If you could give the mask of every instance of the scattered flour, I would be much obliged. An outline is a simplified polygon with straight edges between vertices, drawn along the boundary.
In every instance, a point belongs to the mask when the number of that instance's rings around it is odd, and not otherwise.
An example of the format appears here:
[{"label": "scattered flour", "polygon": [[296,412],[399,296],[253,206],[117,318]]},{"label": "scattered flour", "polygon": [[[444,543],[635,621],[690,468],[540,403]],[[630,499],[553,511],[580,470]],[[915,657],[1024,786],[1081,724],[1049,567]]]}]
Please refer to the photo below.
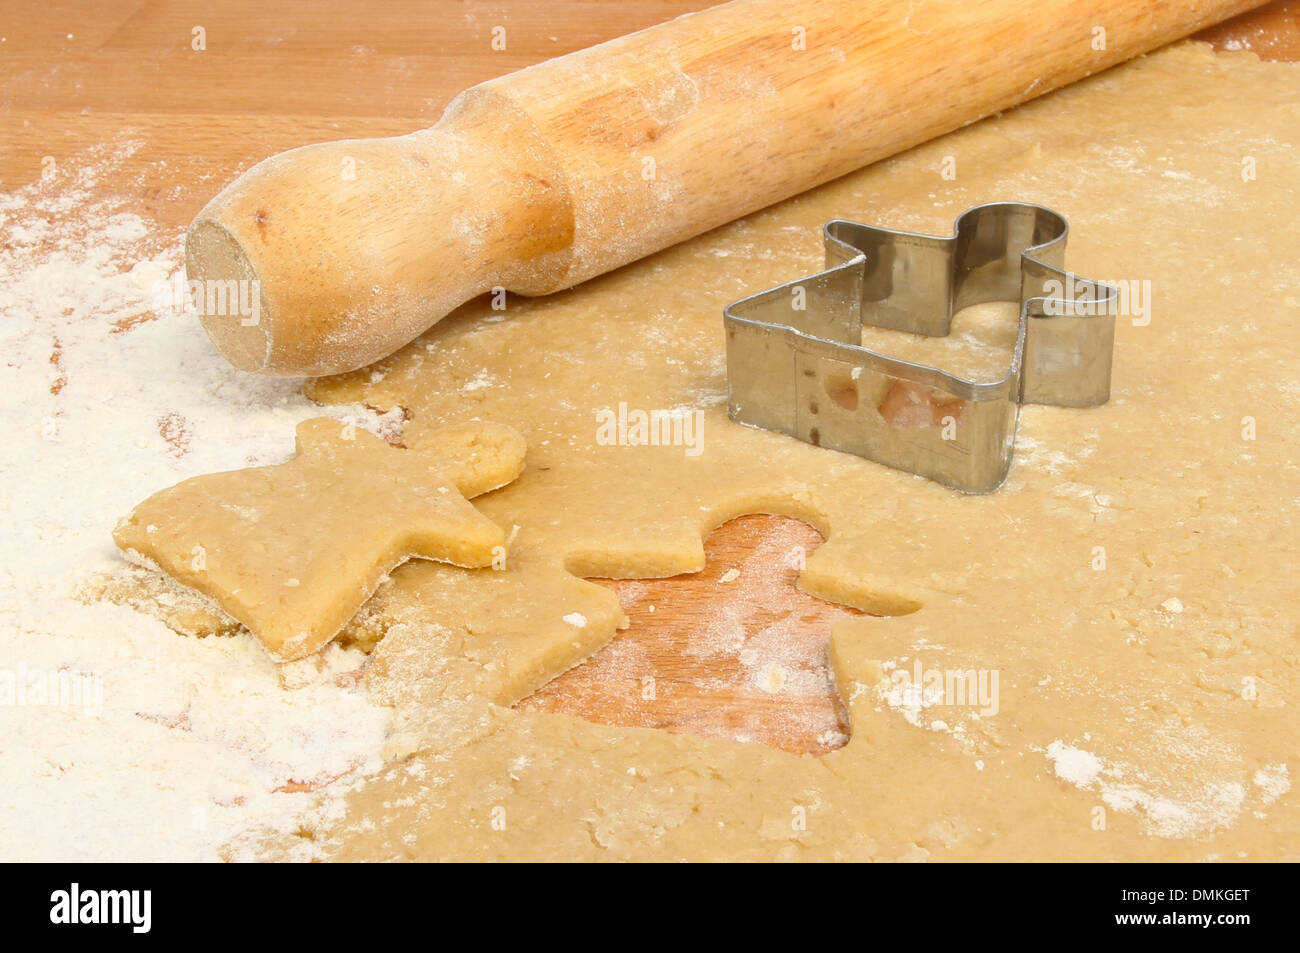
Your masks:
[{"label": "scattered flour", "polygon": [[1055,771],[1058,777],[1076,786],[1085,787],[1093,783],[1101,773],[1103,766],[1102,760],[1088,751],[1066,745],[1057,739],[1051,743],[1046,750],[1047,757],[1053,762]]},{"label": "scattered flour", "polygon": [[[1105,805],[1113,810],[1141,815],[1145,831],[1157,837],[1180,838],[1197,836],[1232,825],[1246,806],[1249,797],[1246,784],[1233,778],[1190,778],[1182,767],[1189,758],[1218,763],[1227,752],[1215,750],[1212,742],[1190,729],[1191,739],[1178,738],[1163,730],[1155,732],[1152,760],[1169,766],[1176,779],[1154,776],[1132,764],[1108,761],[1090,752],[1055,739],[1044,751],[1059,778],[1080,788],[1096,791]],[[1290,788],[1286,764],[1270,765],[1255,772],[1254,779],[1261,806],[1271,803]]]},{"label": "scattered flour", "polygon": [[1269,765],[1255,772],[1253,779],[1254,784],[1260,789],[1260,793],[1264,803],[1268,804],[1275,801],[1290,790],[1289,769],[1285,763]]},{"label": "scattered flour", "polygon": [[491,387],[500,382],[484,368],[478,372],[475,376],[461,385],[461,391],[475,391]]},{"label": "scattered flour", "polygon": [[[232,837],[251,828],[292,830],[301,812],[316,809],[359,772],[376,768],[391,712],[368,703],[355,686],[360,653],[332,649],[312,668],[281,674],[251,637],[182,639],[158,621],[120,605],[83,604],[72,596],[81,579],[121,565],[109,535],[114,523],[146,495],[194,474],[283,461],[292,453],[294,423],[323,412],[301,396],[297,383],[237,373],[215,354],[192,315],[149,312],[157,283],[178,271],[180,234],[164,234],[96,189],[138,146],[129,143],[64,162],[60,176],[0,196],[0,225],[7,239],[0,251],[0,414],[8,446],[0,468],[0,777],[7,795],[0,810],[0,840],[10,861],[212,860]],[[58,685],[85,691],[59,694]]]}]

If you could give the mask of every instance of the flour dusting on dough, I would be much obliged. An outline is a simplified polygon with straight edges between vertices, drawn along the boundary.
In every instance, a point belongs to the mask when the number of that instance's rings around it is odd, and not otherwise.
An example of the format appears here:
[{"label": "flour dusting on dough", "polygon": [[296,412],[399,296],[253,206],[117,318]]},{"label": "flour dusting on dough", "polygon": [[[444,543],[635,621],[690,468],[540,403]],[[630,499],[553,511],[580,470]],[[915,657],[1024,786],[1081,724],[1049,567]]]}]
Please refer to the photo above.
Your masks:
[{"label": "flour dusting on dough", "polygon": [[[1226,779],[1190,780],[1158,774],[1133,763],[1105,760],[1086,750],[1066,744],[1058,738],[1043,751],[1060,779],[1079,788],[1096,792],[1107,807],[1120,812],[1141,814],[1145,831],[1155,836],[1174,839],[1193,837],[1232,825],[1248,802],[1248,789],[1244,781]],[[1178,765],[1194,760],[1200,754],[1215,760],[1226,753],[1203,733],[1163,731],[1158,734],[1149,764]],[[1269,804],[1289,788],[1285,764],[1256,771],[1253,780],[1262,806]]]}]

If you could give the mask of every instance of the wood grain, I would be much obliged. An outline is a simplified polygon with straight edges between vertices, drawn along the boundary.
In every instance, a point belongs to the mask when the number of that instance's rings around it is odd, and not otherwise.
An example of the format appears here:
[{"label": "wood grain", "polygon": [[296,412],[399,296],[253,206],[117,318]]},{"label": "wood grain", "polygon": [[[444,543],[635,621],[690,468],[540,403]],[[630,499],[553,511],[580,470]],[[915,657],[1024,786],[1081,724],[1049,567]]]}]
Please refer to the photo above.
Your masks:
[{"label": "wood grain", "polygon": [[[54,0],[40,3],[0,0],[0,190],[9,191],[38,182],[47,155],[61,168],[75,168],[93,148],[128,146],[114,175],[95,189],[159,224],[152,241],[171,243],[209,197],[236,174],[271,153],[325,139],[399,134],[434,123],[451,97],[468,85],[710,5],[702,0],[534,0],[530,2],[391,0],[378,8],[346,2],[228,0],[220,5],[174,0]],[[843,740],[843,714],[819,668],[833,621],[847,611],[807,598],[793,588],[793,570],[770,556],[816,545],[816,532],[796,521],[756,514],[717,529],[706,544],[708,568],[694,577],[613,583],[633,624],[601,652],[521,704],[603,721],[749,739],[798,752],[821,752]],[[1228,22],[1201,35],[1221,49],[1251,48],[1268,59],[1300,60],[1300,0],[1285,0]],[[793,690],[773,692],[771,661],[781,665]],[[488,40],[495,25],[507,27],[507,51],[493,51]],[[195,26],[205,29],[206,50],[191,49]],[[720,581],[727,569],[745,567],[733,582]],[[785,654],[776,652],[774,638],[790,640]],[[807,689],[823,676],[821,693]]]},{"label": "wood grain", "polygon": [[653,580],[595,580],[615,590],[632,625],[602,650],[520,703],[522,708],[574,714],[609,724],[649,727],[759,742],[797,752],[822,753],[847,743],[847,716],[833,687],[826,656],[831,627],[838,619],[862,613],[819,600],[796,589],[797,563],[824,542],[817,530],[793,518],[756,514],[732,520],[715,530],[706,543],[707,565],[700,573]]}]

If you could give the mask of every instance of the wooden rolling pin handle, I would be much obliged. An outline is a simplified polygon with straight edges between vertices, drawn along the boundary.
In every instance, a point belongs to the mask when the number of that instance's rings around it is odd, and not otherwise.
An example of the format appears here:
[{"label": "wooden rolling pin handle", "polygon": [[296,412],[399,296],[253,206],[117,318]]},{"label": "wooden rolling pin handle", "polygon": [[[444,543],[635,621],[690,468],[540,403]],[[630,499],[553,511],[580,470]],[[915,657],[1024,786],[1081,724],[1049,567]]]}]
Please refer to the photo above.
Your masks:
[{"label": "wooden rolling pin handle", "polygon": [[[470,91],[431,129],[396,138],[338,141],[301,147],[262,161],[212,200],[191,225],[185,248],[190,279],[249,282],[259,301],[253,316],[228,307],[202,316],[204,328],[220,352],[237,368],[279,375],[319,375],[357,368],[396,350],[456,306],[494,287],[507,286],[521,294],[544,294],[561,286],[572,238],[572,217],[560,174],[545,161],[546,149],[532,142],[524,153],[543,157],[530,170],[521,159],[520,146],[537,134],[492,95]],[[237,302],[235,294],[212,299]]]},{"label": "wooden rolling pin handle", "polygon": [[251,283],[258,313],[203,314],[204,327],[220,352],[239,368],[277,375],[320,375],[352,370],[389,355],[462,303],[496,286],[527,295],[550,294],[982,117],[1100,70],[1255,6],[1263,0],[846,0],[736,0],[475,86],[457,98],[433,128],[393,139],[353,140],[307,146],[270,158],[241,176],[200,211],[187,236],[186,261],[190,280]]}]

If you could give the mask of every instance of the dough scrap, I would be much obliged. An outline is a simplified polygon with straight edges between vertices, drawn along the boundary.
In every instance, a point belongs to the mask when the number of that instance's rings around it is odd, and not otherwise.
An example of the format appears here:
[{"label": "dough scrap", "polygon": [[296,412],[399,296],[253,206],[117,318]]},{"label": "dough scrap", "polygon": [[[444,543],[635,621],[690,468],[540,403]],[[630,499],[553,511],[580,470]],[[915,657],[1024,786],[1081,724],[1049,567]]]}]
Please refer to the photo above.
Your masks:
[{"label": "dough scrap", "polygon": [[101,601],[128,607],[156,618],[176,633],[195,638],[234,636],[247,630],[211,598],[182,584],[154,567],[142,564],[127,563],[115,565],[111,570],[94,574],[80,584],[75,595],[87,604]]},{"label": "dough scrap", "polygon": [[[529,439],[530,465],[519,481],[480,505],[500,526],[516,526],[543,564],[589,575],[662,575],[701,568],[703,534],[733,515],[764,510],[807,519],[828,537],[799,578],[802,589],[887,616],[843,621],[832,632],[832,664],[852,721],[849,745],[816,759],[761,747],[505,708],[500,702],[547,676],[545,660],[504,691],[498,671],[471,658],[478,641],[494,638],[488,573],[469,577],[459,591],[489,628],[458,639],[413,621],[388,665],[369,674],[372,692],[405,691],[426,671],[459,671],[405,729],[423,750],[358,785],[341,816],[325,810],[306,839],[271,834],[257,846],[287,856],[387,859],[1273,859],[1300,856],[1300,805],[1282,782],[1299,756],[1297,637],[1296,517],[1300,274],[1294,252],[1300,131],[1300,68],[1182,43],[985,121],[560,295],[514,302],[507,318],[475,302],[375,369],[310,384],[313,398],[411,410],[409,433],[476,416],[511,420]],[[939,234],[963,208],[992,200],[1036,201],[1065,213],[1071,224],[1070,269],[1101,280],[1150,279],[1149,320],[1118,319],[1112,400],[1098,409],[1024,408],[1009,482],[988,497],[965,497],[927,481],[726,420],[721,308],[729,301],[822,268],[820,225],[835,216]],[[703,412],[701,449],[598,443],[596,411],[619,407]],[[890,693],[893,677],[918,662],[931,670],[1000,672],[997,711]],[[406,566],[384,591],[385,614],[417,619],[425,584]],[[890,355],[942,361],[933,343],[884,333]],[[1078,776],[1052,758],[1064,748],[1090,753],[1100,769]],[[589,646],[613,635],[613,614],[581,630]],[[560,647],[571,634],[559,628],[544,637]],[[421,566],[421,577],[455,571]],[[573,656],[550,659],[556,674]]]},{"label": "dough scrap", "polygon": [[382,588],[360,613],[344,639],[378,640],[364,675],[370,699],[395,707],[394,723],[385,754],[390,758],[445,744],[445,726],[428,716],[435,706],[480,696],[499,706],[510,706],[599,649],[616,629],[626,627],[626,618],[613,592],[549,565],[535,547],[515,542],[504,570],[488,573],[462,570],[431,563],[411,563],[400,570],[400,580]]},{"label": "dough scrap", "polygon": [[283,662],[308,656],[333,639],[394,567],[414,556],[471,568],[487,566],[505,554],[506,534],[466,500],[514,480],[524,466],[524,440],[516,431],[503,425],[467,422],[428,433],[410,449],[396,449],[354,424],[321,417],[297,425],[295,457],[284,464],[195,477],[150,496],[116,527],[113,538],[120,549],[209,597],[259,638],[272,655]]}]

